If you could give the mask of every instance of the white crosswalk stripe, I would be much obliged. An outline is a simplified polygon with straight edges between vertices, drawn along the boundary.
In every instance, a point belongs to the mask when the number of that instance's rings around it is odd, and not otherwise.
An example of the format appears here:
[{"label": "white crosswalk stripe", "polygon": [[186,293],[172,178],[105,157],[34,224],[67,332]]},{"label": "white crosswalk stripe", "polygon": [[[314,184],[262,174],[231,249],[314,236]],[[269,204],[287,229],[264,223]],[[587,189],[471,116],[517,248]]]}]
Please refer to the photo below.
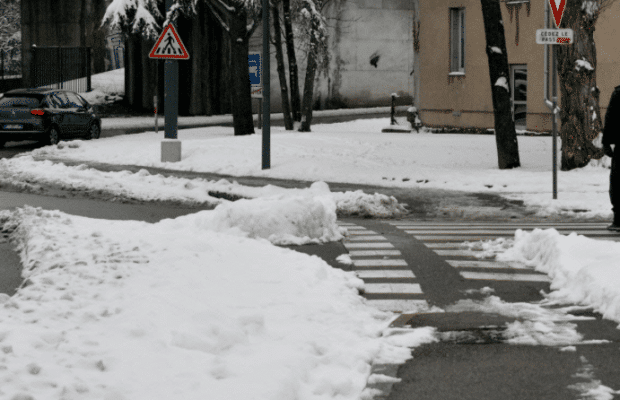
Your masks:
[{"label": "white crosswalk stripe", "polygon": [[384,311],[401,312],[421,312],[429,309],[429,305],[423,298],[423,292],[421,286],[416,281],[416,277],[402,257],[402,253],[398,250],[383,236],[369,229],[349,223],[338,223],[348,229],[348,234],[343,243],[353,261],[353,269],[356,275],[365,282],[364,287],[364,295],[366,303]]},{"label": "white crosswalk stripe", "polygon": [[446,258],[446,262],[456,269],[464,279],[475,280],[519,281],[530,282],[549,282],[549,278],[546,274],[538,273],[522,264],[514,262],[502,262],[492,259],[476,259],[476,254],[480,254],[480,251],[468,249],[462,243],[493,240],[498,238],[513,239],[516,230],[531,231],[535,229],[555,229],[561,234],[567,235],[573,232],[582,235],[600,240],[607,240],[620,241],[620,234],[606,230],[607,223],[577,223],[573,222],[561,223],[546,222],[542,223],[528,223],[518,222],[498,223],[476,222],[445,222],[423,221],[418,222],[388,221],[389,224],[413,236],[437,254]]},{"label": "white crosswalk stripe", "polygon": [[400,251],[398,250],[353,250],[349,252],[349,256],[353,257],[364,256],[398,256],[402,255]]},{"label": "white crosswalk stripe", "polygon": [[374,235],[377,235],[377,233],[373,231],[369,230],[350,230],[349,233],[352,236]]},{"label": "white crosswalk stripe", "polygon": [[344,246],[348,249],[383,249],[394,248],[394,247],[391,243],[387,242],[379,242],[371,243],[373,242],[365,243],[350,243],[344,242]]},{"label": "white crosswalk stripe", "polygon": [[376,235],[368,236],[363,235],[359,236],[351,236],[347,238],[350,241],[386,241],[385,237],[384,237],[380,235]]},{"label": "white crosswalk stripe", "polygon": [[405,260],[399,259],[368,259],[364,260],[353,260],[354,265],[358,267],[366,267],[370,266],[377,267],[404,266],[408,265]]}]

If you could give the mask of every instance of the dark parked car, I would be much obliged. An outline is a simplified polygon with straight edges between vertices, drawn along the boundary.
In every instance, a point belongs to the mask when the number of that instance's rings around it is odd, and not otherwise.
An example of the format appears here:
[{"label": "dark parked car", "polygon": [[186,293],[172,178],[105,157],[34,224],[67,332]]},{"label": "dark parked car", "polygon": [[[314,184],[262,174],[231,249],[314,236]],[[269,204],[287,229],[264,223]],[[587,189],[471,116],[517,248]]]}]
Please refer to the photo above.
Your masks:
[{"label": "dark parked car", "polygon": [[92,106],[78,94],[71,91],[58,89],[17,89],[6,92],[0,99],[0,149],[8,141],[35,140],[43,141],[49,144],[57,144],[61,139],[70,138],[96,139],[100,137],[101,121],[95,114]]}]

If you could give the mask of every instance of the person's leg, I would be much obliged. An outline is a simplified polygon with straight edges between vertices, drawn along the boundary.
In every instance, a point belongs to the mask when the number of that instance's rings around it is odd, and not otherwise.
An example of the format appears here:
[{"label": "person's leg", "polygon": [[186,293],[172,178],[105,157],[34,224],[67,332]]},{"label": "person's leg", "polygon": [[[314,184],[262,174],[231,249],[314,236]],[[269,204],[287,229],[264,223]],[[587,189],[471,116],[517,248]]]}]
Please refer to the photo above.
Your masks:
[{"label": "person's leg", "polygon": [[612,157],[612,162],[610,176],[610,181],[609,192],[613,215],[614,215],[612,225],[609,226],[608,229],[613,230],[620,230],[620,171],[618,171],[619,163],[616,161],[619,156],[620,158],[620,151],[615,150],[613,159]]}]

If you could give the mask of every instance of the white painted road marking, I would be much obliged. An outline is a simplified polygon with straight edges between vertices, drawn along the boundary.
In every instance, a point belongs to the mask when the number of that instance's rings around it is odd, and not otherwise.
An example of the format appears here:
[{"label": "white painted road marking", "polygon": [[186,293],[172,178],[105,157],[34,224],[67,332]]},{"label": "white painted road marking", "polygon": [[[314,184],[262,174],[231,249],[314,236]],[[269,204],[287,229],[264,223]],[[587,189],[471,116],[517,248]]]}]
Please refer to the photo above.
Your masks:
[{"label": "white painted road marking", "polygon": [[358,277],[363,278],[415,278],[415,276],[411,270],[358,270],[354,272]]},{"label": "white painted road marking", "polygon": [[421,294],[423,293],[419,284],[405,283],[368,283],[364,285],[364,289],[366,293],[378,294],[379,293],[402,293]]},{"label": "white painted road marking", "polygon": [[465,279],[478,280],[487,280],[510,281],[527,281],[548,282],[550,281],[549,277],[545,275],[535,274],[521,274],[499,273],[486,273],[480,272],[460,271],[460,273]]},{"label": "white painted road marking", "polygon": [[405,260],[399,259],[388,259],[372,260],[365,259],[367,260],[353,260],[353,265],[360,267],[369,266],[367,267],[373,266],[377,267],[394,266],[406,266],[408,265]]},{"label": "white painted road marking", "polygon": [[352,241],[386,241],[386,238],[382,236],[378,235],[376,236],[367,236],[351,237],[347,238],[347,240]]},{"label": "white painted road marking", "polygon": [[398,250],[353,250],[349,252],[349,256],[353,257],[358,256],[398,256],[402,255],[400,251]]},{"label": "white painted road marking", "polygon": [[377,249],[394,248],[394,247],[391,243],[387,242],[383,243],[344,243],[345,248],[350,249],[358,249],[362,248],[371,249]]},{"label": "white painted road marking", "polygon": [[446,260],[450,265],[457,268],[461,267],[478,268],[485,268],[483,269],[492,268],[517,269],[527,269],[531,270],[532,269],[527,267],[522,263],[516,262],[512,262],[508,263],[495,261],[487,261],[479,260],[475,261],[465,260]]}]

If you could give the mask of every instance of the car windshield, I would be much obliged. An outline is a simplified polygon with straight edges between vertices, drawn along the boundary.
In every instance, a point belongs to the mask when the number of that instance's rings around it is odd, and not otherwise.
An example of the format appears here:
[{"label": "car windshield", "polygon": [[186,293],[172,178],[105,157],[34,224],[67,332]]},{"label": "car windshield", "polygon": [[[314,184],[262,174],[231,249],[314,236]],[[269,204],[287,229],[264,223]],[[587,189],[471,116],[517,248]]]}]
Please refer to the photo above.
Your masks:
[{"label": "car windshield", "polygon": [[31,108],[39,106],[40,102],[39,99],[31,97],[4,97],[0,99],[0,107],[16,107]]}]

